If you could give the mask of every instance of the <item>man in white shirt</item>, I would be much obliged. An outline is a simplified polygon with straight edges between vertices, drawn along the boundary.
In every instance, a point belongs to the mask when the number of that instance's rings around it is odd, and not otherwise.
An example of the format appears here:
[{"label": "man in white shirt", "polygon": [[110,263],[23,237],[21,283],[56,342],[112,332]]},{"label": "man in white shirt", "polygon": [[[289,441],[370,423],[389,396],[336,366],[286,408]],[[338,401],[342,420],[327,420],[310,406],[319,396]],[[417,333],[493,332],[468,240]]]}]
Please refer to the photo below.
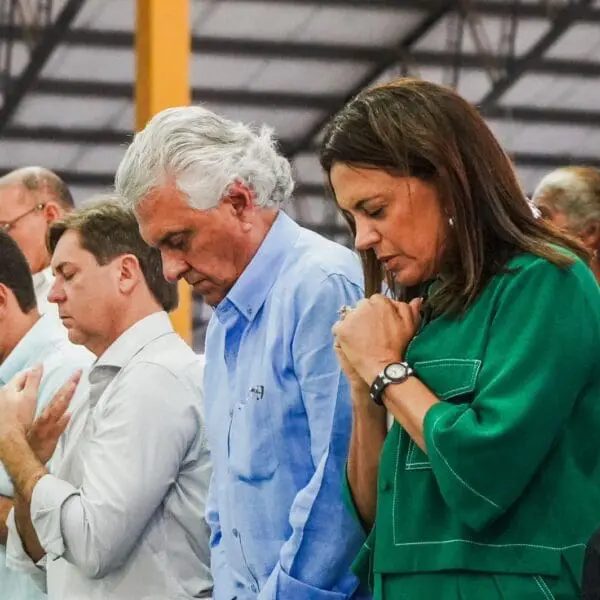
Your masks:
[{"label": "man in white shirt", "polygon": [[[0,389],[19,373],[38,364],[43,363],[44,375],[40,383],[36,413],[40,413],[62,386],[78,369],[90,366],[94,356],[82,347],[71,344],[66,338],[64,329],[58,320],[48,315],[40,316],[37,308],[32,277],[25,257],[14,240],[4,232],[0,232]],[[0,467],[0,597],[12,600],[41,600],[44,596],[27,575],[11,571],[6,567],[5,550],[7,536],[6,519],[13,505],[14,489],[4,469]]]},{"label": "man in white shirt", "polygon": [[[28,445],[24,430],[31,421],[39,371],[14,381],[0,391],[0,458],[12,478],[19,499],[8,519],[7,563],[9,567],[43,575],[40,562],[44,556],[49,600],[151,600],[209,598],[212,586],[209,563],[209,532],[203,516],[211,471],[204,427],[201,386],[202,370],[197,356],[174,331],[167,314],[177,303],[176,288],[164,280],[159,252],[142,242],[134,215],[116,204],[107,202],[73,213],[51,227],[48,242],[56,279],[49,297],[55,303],[72,342],[82,344],[99,357],[87,378],[82,378],[71,403],[72,419],[54,454],[50,474],[40,459],[39,444]],[[55,420],[60,420],[75,386],[71,384],[53,402]]]},{"label": "man in white shirt", "polygon": [[9,234],[19,245],[28,260],[34,280],[34,285],[38,308],[42,314],[49,312],[56,314],[56,306],[49,303],[47,299],[53,280],[50,264],[50,257],[45,242],[48,229],[51,224],[73,209],[74,203],[68,187],[55,173],[40,167],[25,167],[13,171],[0,178],[0,228]]}]

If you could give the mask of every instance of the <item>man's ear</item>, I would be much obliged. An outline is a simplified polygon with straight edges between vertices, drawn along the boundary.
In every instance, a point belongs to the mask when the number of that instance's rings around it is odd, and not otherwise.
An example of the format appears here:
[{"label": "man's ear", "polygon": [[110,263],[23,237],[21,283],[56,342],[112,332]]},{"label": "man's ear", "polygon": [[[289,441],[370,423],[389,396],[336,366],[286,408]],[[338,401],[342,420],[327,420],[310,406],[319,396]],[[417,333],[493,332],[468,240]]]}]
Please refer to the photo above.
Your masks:
[{"label": "man's ear", "polygon": [[255,202],[256,194],[247,185],[240,182],[234,182],[228,189],[227,193],[223,200],[229,203],[236,214],[243,217],[244,213],[251,212],[255,209],[256,205]]},{"label": "man's ear", "polygon": [[133,254],[126,254],[118,258],[119,278],[119,289],[125,294],[130,294],[139,281],[140,277],[143,277],[138,259]]},{"label": "man's ear", "polygon": [[7,316],[8,311],[11,299],[14,296],[11,290],[4,284],[0,283],[0,320]]},{"label": "man's ear", "polygon": [[43,210],[45,219],[48,224],[50,224],[56,221],[62,217],[62,211],[54,201],[48,201],[45,205]]}]

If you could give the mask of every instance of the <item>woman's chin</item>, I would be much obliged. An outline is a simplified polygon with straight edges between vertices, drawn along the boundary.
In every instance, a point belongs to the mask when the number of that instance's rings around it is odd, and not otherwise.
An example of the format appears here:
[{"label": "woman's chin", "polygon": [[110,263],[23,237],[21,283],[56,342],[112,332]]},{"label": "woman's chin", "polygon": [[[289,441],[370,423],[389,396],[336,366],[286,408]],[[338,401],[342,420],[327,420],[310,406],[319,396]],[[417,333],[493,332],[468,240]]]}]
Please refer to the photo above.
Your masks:
[{"label": "woman's chin", "polygon": [[423,280],[418,273],[413,272],[409,269],[402,270],[398,270],[391,273],[394,280],[397,284],[403,287],[411,287],[420,284]]}]

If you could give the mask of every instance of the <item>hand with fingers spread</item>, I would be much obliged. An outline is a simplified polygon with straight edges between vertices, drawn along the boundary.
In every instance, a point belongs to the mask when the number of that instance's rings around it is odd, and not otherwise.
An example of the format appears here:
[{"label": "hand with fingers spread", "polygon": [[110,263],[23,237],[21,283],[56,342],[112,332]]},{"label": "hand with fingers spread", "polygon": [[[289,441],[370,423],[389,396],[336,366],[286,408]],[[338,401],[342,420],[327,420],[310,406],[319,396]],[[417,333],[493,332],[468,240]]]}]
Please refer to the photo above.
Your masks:
[{"label": "hand with fingers spread", "polygon": [[54,453],[60,437],[70,422],[70,415],[67,411],[81,376],[81,371],[77,371],[60,389],[32,425],[27,434],[28,443],[38,459],[42,464],[46,464]]},{"label": "hand with fingers spread", "polygon": [[30,426],[35,416],[37,405],[38,391],[44,367],[40,365],[30,370],[17,375],[0,390],[0,441],[8,435],[16,431],[24,434]]},{"label": "hand with fingers spread", "polygon": [[381,370],[390,363],[402,361],[407,347],[417,331],[420,323],[420,309],[423,301],[419,298],[407,303],[395,301],[378,294],[367,299],[361,300],[353,310],[346,312],[345,316],[333,326],[333,330],[336,340],[336,351],[341,358],[341,364],[352,385],[358,375],[368,387]]}]

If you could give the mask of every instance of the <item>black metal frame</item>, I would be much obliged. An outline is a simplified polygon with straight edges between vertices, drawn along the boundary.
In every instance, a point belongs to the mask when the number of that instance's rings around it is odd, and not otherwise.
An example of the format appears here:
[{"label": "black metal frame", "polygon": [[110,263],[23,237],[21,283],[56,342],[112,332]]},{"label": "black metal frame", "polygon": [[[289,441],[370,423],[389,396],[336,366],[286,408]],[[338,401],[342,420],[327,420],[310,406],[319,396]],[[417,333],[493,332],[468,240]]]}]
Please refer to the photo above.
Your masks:
[{"label": "black metal frame", "polygon": [[480,102],[482,108],[488,107],[500,100],[503,96],[529,68],[531,64],[540,59],[573,23],[583,17],[593,0],[580,0],[576,2],[572,2],[565,6],[555,17],[550,28],[533,46],[525,55],[514,62],[508,70],[505,76],[495,83],[493,87]]},{"label": "black metal frame", "polygon": [[[300,42],[218,38],[209,36],[195,36],[192,40],[193,51],[206,56],[241,56],[275,60],[340,61],[367,67],[368,73],[359,84],[344,94],[314,94],[282,91],[272,92],[197,87],[192,92],[193,100],[224,105],[306,110],[315,111],[314,122],[300,138],[281,140],[282,148],[291,159],[315,150],[315,140],[330,116],[349,98],[395,65],[402,64],[408,69],[423,67],[440,67],[454,69],[452,80],[456,83],[467,70],[485,70],[495,74],[493,88],[481,103],[480,109],[485,118],[544,125],[580,125],[600,127],[600,111],[501,105],[499,101],[507,90],[526,73],[578,76],[584,78],[600,78],[600,62],[563,60],[543,57],[545,53],[568,28],[577,22],[600,23],[600,9],[591,7],[591,0],[573,0],[564,6],[546,2],[530,3],[501,0],[261,0],[278,4],[365,9],[372,11],[409,10],[422,12],[424,17],[417,27],[392,47],[379,47]],[[10,120],[26,93],[123,100],[133,97],[133,85],[92,81],[40,78],[43,67],[58,44],[113,49],[132,49],[134,40],[132,32],[70,28],[84,0],[69,0],[60,15],[42,32],[29,64],[20,77],[9,79],[10,91],[0,112],[0,137],[6,140],[27,140],[81,144],[123,145],[131,138],[131,132],[81,128],[33,127],[11,124]],[[462,36],[469,7],[480,16],[500,17],[512,22],[505,47],[497,53],[467,53],[462,51]],[[452,47],[446,53],[414,49],[423,36],[454,11],[460,13],[462,21],[458,22]],[[525,56],[515,57],[514,40],[518,20],[550,19],[553,25]],[[582,163],[600,166],[598,157],[521,154],[512,156],[518,166],[550,168],[566,163]],[[66,172],[62,175],[73,185],[108,188],[112,183],[112,173]],[[23,42],[26,38],[25,32],[14,23],[0,23],[0,41]],[[298,195],[323,195],[322,186],[299,183]],[[340,235],[340,227],[331,224],[332,230]],[[257,0],[237,0],[250,3]]]},{"label": "black metal frame", "polygon": [[[28,64],[17,79],[10,80],[0,112],[0,135],[16,112],[22,100],[34,84],[63,36],[73,23],[85,0],[68,0],[61,12],[53,23],[46,28],[38,43],[34,47]],[[41,11],[46,12],[45,7],[41,6]]]}]

